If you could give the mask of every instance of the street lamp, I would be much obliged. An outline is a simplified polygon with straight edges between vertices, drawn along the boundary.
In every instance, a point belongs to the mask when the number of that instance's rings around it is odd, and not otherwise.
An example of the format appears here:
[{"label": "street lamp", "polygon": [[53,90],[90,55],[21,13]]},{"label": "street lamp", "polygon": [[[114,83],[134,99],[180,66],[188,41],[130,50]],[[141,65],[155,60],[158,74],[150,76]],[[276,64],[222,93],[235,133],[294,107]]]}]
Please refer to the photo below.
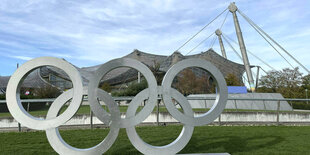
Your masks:
[{"label": "street lamp", "polygon": [[308,105],[308,89],[305,89],[306,95],[307,103]]}]

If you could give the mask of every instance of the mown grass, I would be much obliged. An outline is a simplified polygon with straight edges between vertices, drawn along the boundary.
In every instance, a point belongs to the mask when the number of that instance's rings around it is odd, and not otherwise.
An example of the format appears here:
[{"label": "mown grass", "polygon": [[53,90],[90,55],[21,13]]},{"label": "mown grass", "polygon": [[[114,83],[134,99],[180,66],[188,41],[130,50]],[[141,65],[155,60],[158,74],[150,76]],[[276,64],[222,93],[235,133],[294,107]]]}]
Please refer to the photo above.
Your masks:
[{"label": "mown grass", "polygon": [[[280,127],[272,126],[204,126],[202,127],[195,127],[194,133],[189,143],[180,153],[212,153],[227,152],[233,155],[237,154],[310,154],[309,146],[310,146],[310,126],[278,126]],[[0,154],[56,154],[48,143],[44,132],[39,131],[37,132],[29,132],[19,133],[15,132],[5,133],[0,133],[0,139],[1,143],[0,148]],[[61,134],[65,140],[71,145],[75,147],[84,148],[91,147],[103,140],[109,130],[107,129],[82,129],[80,130],[62,130]],[[142,127],[136,127],[139,134],[145,141],[153,145],[165,145],[171,142],[177,137],[183,126],[175,125],[171,126],[164,126],[156,127],[152,126]],[[106,154],[140,154],[131,144],[128,139],[125,130],[121,129],[118,137],[116,141]]]}]

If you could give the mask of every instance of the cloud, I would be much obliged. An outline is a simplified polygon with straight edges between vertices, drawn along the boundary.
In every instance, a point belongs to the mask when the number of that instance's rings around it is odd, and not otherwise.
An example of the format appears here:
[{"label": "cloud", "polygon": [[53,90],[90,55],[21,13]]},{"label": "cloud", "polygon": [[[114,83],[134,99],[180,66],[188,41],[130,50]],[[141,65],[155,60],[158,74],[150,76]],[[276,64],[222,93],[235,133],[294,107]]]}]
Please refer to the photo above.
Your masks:
[{"label": "cloud", "polygon": [[27,61],[33,59],[31,57],[23,56],[9,56],[9,57],[18,59],[25,60]]},{"label": "cloud", "polygon": [[[17,0],[3,0],[0,6],[0,54],[5,57],[10,57],[12,63],[21,60],[42,56],[52,56],[64,58],[80,67],[100,64],[112,59],[126,55],[136,49],[155,54],[170,55],[187,40],[228,6],[230,2],[221,2],[213,0],[203,1],[156,0],[150,1],[119,0],[115,1],[97,0],[90,1],[72,0],[65,1],[57,0],[31,0],[27,1]],[[291,51],[303,63],[309,67],[310,63],[303,57],[310,47],[308,31],[310,16],[309,2],[288,0],[284,4],[281,0],[271,1],[266,0],[260,1],[252,1],[240,0],[235,2],[239,8],[273,37]],[[286,67],[285,63],[258,35],[242,18],[238,15],[247,48],[273,65],[279,65],[279,68]],[[224,14],[199,35],[180,50],[184,55],[217,29],[222,23],[224,19]],[[226,34],[232,38],[236,38],[232,17],[229,13],[222,30]],[[211,45],[212,37],[191,53],[192,54],[207,50]],[[229,53],[228,55],[232,61],[240,62],[234,54]],[[261,64],[256,60],[250,57],[252,64]],[[220,53],[217,41],[213,48]],[[2,74],[12,74],[9,70]],[[231,52],[228,45],[225,45],[226,49]],[[235,45],[236,50],[240,49]]]}]

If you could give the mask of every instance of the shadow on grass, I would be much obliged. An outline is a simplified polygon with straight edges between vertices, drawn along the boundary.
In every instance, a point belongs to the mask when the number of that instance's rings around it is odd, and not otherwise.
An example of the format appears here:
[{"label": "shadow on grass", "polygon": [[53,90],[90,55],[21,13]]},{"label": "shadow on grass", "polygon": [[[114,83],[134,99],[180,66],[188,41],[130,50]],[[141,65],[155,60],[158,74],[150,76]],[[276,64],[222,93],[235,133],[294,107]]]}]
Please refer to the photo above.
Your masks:
[{"label": "shadow on grass", "polygon": [[[192,137],[191,141],[189,143],[180,153],[212,153],[225,152],[233,154],[236,153],[248,153],[252,152],[256,150],[264,150],[264,148],[268,147],[272,147],[275,145],[284,141],[284,138],[277,136],[255,136],[247,138],[241,138],[241,136],[227,136],[225,137],[220,137],[208,138],[200,137],[202,138],[196,137]],[[195,151],[197,150],[201,151],[199,152]]]}]

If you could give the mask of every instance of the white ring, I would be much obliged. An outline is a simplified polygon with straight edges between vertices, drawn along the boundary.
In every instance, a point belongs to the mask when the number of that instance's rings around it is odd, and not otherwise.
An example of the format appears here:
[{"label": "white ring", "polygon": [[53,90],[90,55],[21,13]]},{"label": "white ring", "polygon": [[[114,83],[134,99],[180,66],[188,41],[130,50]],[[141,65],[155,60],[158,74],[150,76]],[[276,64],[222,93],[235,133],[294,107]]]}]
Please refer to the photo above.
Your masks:
[{"label": "white ring", "polygon": [[[57,127],[69,120],[77,111],[82,101],[83,93],[83,89],[81,77],[77,69],[69,63],[61,59],[52,57],[38,57],[40,58],[33,59],[20,66],[11,77],[8,83],[6,97],[8,109],[14,118],[23,125],[29,128],[40,130],[43,130],[51,128]],[[23,107],[20,100],[20,89],[24,79],[30,73],[36,69],[43,66],[51,66],[56,67],[63,70],[70,78],[73,84],[74,90],[74,96],[71,102],[66,111],[59,116],[47,119],[40,119],[29,114]],[[56,104],[57,98],[52,104]]]},{"label": "white ring", "polygon": [[[135,127],[130,127],[126,128],[127,135],[133,146],[142,153],[145,154],[151,155],[166,154],[175,154],[182,150],[187,144],[190,141],[194,128],[195,127],[185,124],[178,138],[171,143],[167,145],[163,146],[155,146],[145,143],[136,132]],[[176,90],[172,88],[171,89],[173,96],[173,98],[176,99],[181,106],[184,111],[185,114],[190,116],[194,116],[194,114],[192,110],[190,105],[185,103],[186,98]],[[135,116],[135,112],[140,104],[136,101],[133,106],[135,108],[134,112],[133,110],[127,111],[126,116],[127,117],[133,117]],[[161,89],[161,87],[158,87],[158,89]],[[158,91],[161,92],[160,90]]]},{"label": "white ring", "polygon": [[[108,62],[100,66],[93,75],[90,81],[88,88],[89,89],[88,93],[89,101],[91,109],[98,118],[100,120],[103,122],[109,122],[109,117],[106,117],[108,114],[102,107],[99,103],[96,96],[97,92],[96,91],[103,76],[107,74],[110,71],[116,68],[123,67],[130,67],[135,69],[142,73],[147,81],[148,85],[148,89],[144,90],[137,95],[135,97],[130,104],[134,102],[139,102],[141,103],[144,99],[148,99],[148,104],[146,104],[144,108],[134,117],[127,118],[122,118],[119,125],[120,128],[125,128],[130,126],[134,126],[140,123],[148,117],[151,113],[156,105],[158,95],[157,90],[157,83],[155,78],[149,68],[140,62],[133,59],[123,58],[121,59],[115,59]],[[105,97],[112,97],[106,93]],[[110,102],[112,102],[115,104],[114,100]]]},{"label": "white ring", "polygon": [[[95,146],[90,148],[82,149],[76,148],[71,146],[64,141],[61,136],[59,132],[58,128],[54,128],[48,129],[46,131],[46,135],[49,142],[52,147],[57,153],[62,154],[86,155],[91,154],[102,154],[108,150],[112,145],[115,141],[118,135],[119,131],[119,128],[114,124],[118,124],[119,119],[115,119],[113,118],[118,118],[120,116],[120,112],[117,105],[113,104],[107,104],[108,107],[111,112],[112,118],[112,120],[110,126],[110,130],[108,134],[104,140]],[[61,102],[57,102],[57,104],[52,104],[48,111],[47,118],[51,118],[56,117],[61,108],[64,104],[65,103],[72,98],[73,94],[73,90],[71,89],[70,89],[58,97]],[[103,98],[102,93],[103,91],[99,89],[98,92],[99,98]],[[87,95],[87,89],[88,88],[84,89],[84,95]]]},{"label": "white ring", "polygon": [[[228,95],[226,82],[222,74],[214,65],[207,61],[200,59],[187,59],[177,63],[170,68],[165,75],[162,82],[163,92],[163,100],[169,113],[177,120],[182,123],[188,125],[195,126],[199,126],[211,123],[221,114],[224,109],[226,105]],[[184,69],[190,67],[198,67],[207,70],[213,77],[217,82],[219,94],[217,94],[215,102],[211,109],[203,115],[195,117],[188,116],[183,114],[176,108],[172,102],[171,97],[174,94],[171,91],[171,85],[175,76]],[[186,103],[189,104],[189,103],[186,99]]]}]

